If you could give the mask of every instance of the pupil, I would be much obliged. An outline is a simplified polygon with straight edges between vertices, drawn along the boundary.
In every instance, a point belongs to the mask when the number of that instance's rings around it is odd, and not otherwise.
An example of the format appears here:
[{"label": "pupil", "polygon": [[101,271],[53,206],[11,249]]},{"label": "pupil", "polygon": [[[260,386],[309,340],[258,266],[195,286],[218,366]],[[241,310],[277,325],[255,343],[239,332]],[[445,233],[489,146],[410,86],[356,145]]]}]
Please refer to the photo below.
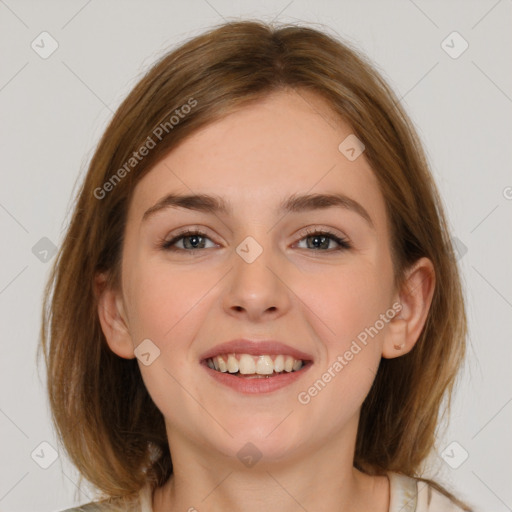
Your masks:
[{"label": "pupil", "polygon": [[[320,246],[325,246],[325,242],[327,238],[324,236],[323,236],[316,235],[312,237],[314,241],[313,244],[315,248],[318,248]],[[319,241],[320,239],[320,245],[317,245],[316,242]]]},{"label": "pupil", "polygon": [[197,235],[191,235],[187,238],[189,239],[189,243],[191,244],[193,248],[197,248],[198,244],[199,246],[199,241],[201,237]]}]

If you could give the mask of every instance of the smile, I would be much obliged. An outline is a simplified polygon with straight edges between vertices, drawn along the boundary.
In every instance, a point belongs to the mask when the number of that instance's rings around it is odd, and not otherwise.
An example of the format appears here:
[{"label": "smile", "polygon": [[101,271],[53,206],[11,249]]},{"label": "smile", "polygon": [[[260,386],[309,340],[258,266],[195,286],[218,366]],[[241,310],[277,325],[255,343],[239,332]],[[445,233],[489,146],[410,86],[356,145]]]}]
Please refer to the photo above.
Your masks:
[{"label": "smile", "polygon": [[224,389],[229,388],[233,391],[246,395],[265,395],[291,386],[294,382],[302,377],[314,364],[311,360],[296,359],[289,355],[273,355],[267,354],[255,355],[243,353],[229,353],[206,358],[201,361],[201,365],[216,384],[220,384]]},{"label": "smile", "polygon": [[210,369],[223,373],[227,373],[246,378],[267,378],[285,373],[298,372],[303,366],[304,362],[289,355],[260,355],[256,356],[248,354],[241,354],[231,353],[216,356],[206,359],[206,363]]}]

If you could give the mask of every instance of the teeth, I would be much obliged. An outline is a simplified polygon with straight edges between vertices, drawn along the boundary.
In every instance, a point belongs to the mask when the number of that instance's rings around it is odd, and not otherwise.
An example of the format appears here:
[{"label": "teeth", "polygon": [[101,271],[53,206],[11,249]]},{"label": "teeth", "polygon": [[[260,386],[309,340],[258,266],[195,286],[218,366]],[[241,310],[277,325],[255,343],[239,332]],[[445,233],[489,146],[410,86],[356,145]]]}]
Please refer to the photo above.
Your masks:
[{"label": "teeth", "polygon": [[274,363],[274,371],[277,372],[282,372],[284,369],[284,356],[280,355],[279,355],[275,358]]},{"label": "teeth", "polygon": [[252,374],[256,373],[256,365],[254,361],[253,357],[247,354],[243,354],[240,356],[239,367],[239,372],[242,374]]},{"label": "teeth", "polygon": [[237,373],[239,370],[239,366],[238,361],[234,355],[235,354],[229,354],[227,362],[228,373]]},{"label": "teeth", "polygon": [[227,372],[234,374],[238,373],[242,375],[262,375],[267,376],[279,373],[297,371],[303,367],[303,361],[294,359],[292,356],[279,355],[275,356],[265,355],[254,356],[247,354],[236,354],[232,353],[220,356],[216,356],[207,360],[208,367],[224,373]]},{"label": "teeth", "polygon": [[268,375],[273,373],[274,369],[274,365],[272,359],[267,355],[259,356],[256,366],[256,370],[255,373],[262,375]]},{"label": "teeth", "polygon": [[228,371],[228,367],[226,362],[225,362],[223,358],[219,357],[215,359],[219,360],[218,361],[219,370],[222,372],[226,372]]},{"label": "teeth", "polygon": [[302,366],[302,361],[300,360],[294,360],[293,365],[292,367],[293,371],[298,371]]}]

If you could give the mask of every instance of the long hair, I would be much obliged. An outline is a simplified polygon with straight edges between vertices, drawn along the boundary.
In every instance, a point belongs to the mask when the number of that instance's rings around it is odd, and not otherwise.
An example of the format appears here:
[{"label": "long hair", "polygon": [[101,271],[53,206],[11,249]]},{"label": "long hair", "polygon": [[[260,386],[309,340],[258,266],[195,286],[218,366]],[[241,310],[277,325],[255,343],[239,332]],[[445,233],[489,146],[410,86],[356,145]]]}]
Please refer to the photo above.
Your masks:
[{"label": "long hair", "polygon": [[[444,406],[448,410],[457,373],[464,358],[467,326],[462,287],[443,207],[417,133],[392,90],[369,61],[352,46],[316,29],[292,25],[278,27],[251,20],[226,23],[190,40],[160,59],[144,76],[116,111],[94,154],[78,194],[72,217],[47,283],[43,305],[40,349],[44,351],[52,419],[62,444],[82,475],[109,497],[128,501],[149,481],[153,488],[164,484],[173,472],[163,417],[146,390],[136,359],[125,360],[109,350],[99,322],[93,276],[106,271],[111,287],[119,286],[123,236],[129,203],[135,187],[142,177],[180,141],[207,125],[278,90],[312,91],[327,101],[333,112],[351,126],[353,133],[365,144],[365,155],[375,174],[384,197],[390,225],[395,285],[402,284],[406,269],[420,257],[428,257],[433,263],[437,282],[427,320],[415,347],[405,356],[381,361],[375,381],[362,406],[353,466],[373,476],[390,470],[418,477],[421,465],[434,446],[436,428]],[[143,147],[149,148],[143,158],[136,157]]]}]

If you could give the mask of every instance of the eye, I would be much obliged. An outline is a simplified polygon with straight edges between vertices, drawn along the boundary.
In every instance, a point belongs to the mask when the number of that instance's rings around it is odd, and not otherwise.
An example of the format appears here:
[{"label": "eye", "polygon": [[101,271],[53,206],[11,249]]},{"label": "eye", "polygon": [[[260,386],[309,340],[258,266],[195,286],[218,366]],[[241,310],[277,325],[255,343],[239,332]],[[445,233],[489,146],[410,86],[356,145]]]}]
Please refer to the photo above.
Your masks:
[{"label": "eye", "polygon": [[[207,237],[205,233],[197,230],[190,230],[181,233],[176,236],[170,240],[164,240],[161,244],[162,249],[173,251],[193,251],[196,249],[205,249],[205,240],[211,240]],[[177,243],[183,241],[183,247],[174,247]]]},{"label": "eye", "polygon": [[[305,235],[299,242],[299,243],[306,239],[307,248],[311,248],[315,250],[320,250],[323,252],[330,252],[350,249],[352,247],[346,238],[341,237],[328,230],[318,230],[314,229],[312,230],[307,230]],[[333,241],[339,246],[329,249],[329,245]],[[308,240],[311,240],[311,244],[307,244]]]},{"label": "eye", "polygon": [[[348,240],[328,230],[311,229],[306,231],[306,235],[297,242],[299,243],[305,240],[307,245],[306,249],[314,249],[315,251],[328,252],[346,250],[352,247]],[[162,249],[170,251],[183,251],[194,252],[197,250],[206,248],[207,239],[215,245],[207,235],[203,232],[198,230],[188,230],[178,234],[170,240],[165,240],[161,241],[160,245]],[[328,248],[332,242],[336,243],[338,247]],[[311,244],[307,243],[311,239]],[[178,246],[181,242],[182,246]]]}]

